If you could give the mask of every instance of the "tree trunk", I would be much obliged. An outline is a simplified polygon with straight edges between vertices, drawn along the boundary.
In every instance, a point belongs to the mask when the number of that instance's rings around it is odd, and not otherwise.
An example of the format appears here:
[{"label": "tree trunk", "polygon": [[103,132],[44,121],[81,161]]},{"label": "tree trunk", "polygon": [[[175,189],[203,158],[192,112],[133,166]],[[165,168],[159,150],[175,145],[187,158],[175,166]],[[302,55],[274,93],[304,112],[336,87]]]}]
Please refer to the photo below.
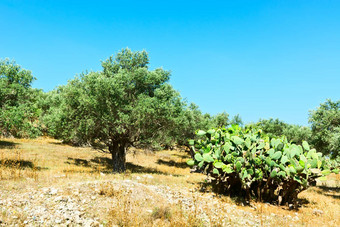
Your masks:
[{"label": "tree trunk", "polygon": [[109,150],[112,155],[112,161],[113,171],[114,173],[118,173],[125,172],[126,170],[126,148],[125,144],[120,143],[116,142],[114,142],[109,146]]}]

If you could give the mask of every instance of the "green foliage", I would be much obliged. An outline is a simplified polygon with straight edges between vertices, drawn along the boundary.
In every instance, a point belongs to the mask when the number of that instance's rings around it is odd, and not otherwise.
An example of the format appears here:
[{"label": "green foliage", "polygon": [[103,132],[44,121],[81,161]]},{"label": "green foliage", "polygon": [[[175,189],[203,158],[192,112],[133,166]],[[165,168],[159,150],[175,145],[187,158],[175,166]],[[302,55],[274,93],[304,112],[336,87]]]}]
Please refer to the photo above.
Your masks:
[{"label": "green foliage", "polygon": [[243,126],[243,122],[241,116],[239,114],[235,115],[232,119],[231,118],[230,125],[236,125]]},{"label": "green foliage", "polygon": [[340,100],[334,102],[330,100],[325,101],[327,102],[321,104],[316,110],[310,112],[309,122],[311,123],[313,136],[312,137],[312,143],[317,150],[321,152],[325,155],[329,155],[333,158],[339,157],[340,143]]},{"label": "green foliage", "polygon": [[288,124],[278,119],[273,120],[275,119],[270,118],[269,120],[263,119],[261,120],[255,124],[251,125],[254,127],[257,127],[263,130],[263,132],[269,136],[270,137],[275,137],[286,136],[288,140],[289,141],[293,143],[300,144],[302,144],[302,141],[310,141],[310,140],[312,133],[310,128],[308,127],[301,126]]},{"label": "green foliage", "polygon": [[251,128],[243,129],[236,125],[227,129],[223,128],[210,130],[205,132],[201,130],[196,133],[202,137],[194,142],[192,148],[195,152],[193,159],[188,161],[188,165],[195,165],[199,171],[211,176],[214,180],[214,184],[218,186],[220,191],[232,193],[232,192],[243,193],[248,196],[253,196],[264,201],[290,203],[295,202],[298,193],[306,189],[309,185],[314,184],[316,178],[326,174],[332,168],[334,172],[338,171],[327,162],[320,152],[310,148],[308,143],[303,141],[303,146],[289,143],[285,137],[276,138],[272,138],[262,133],[262,130],[255,130]]},{"label": "green foliage", "polygon": [[149,60],[146,52],[133,52],[127,48],[117,54],[115,58],[111,57],[102,63],[103,71],[83,74],[70,81],[65,85],[48,94],[46,98],[52,105],[46,108],[46,113],[43,117],[45,123],[50,134],[74,144],[94,144],[98,142],[105,144],[113,155],[114,171],[125,171],[125,156],[126,148],[132,145],[137,146],[144,146],[151,145],[156,141],[167,143],[168,136],[172,133],[172,129],[178,124],[184,105],[178,93],[169,84],[170,73],[160,68],[150,71],[148,67]]},{"label": "green foliage", "polygon": [[5,60],[0,61],[0,134],[4,136],[25,137],[35,137],[41,134],[40,130],[39,119],[38,119],[41,111],[37,105],[37,101],[42,94],[42,91],[31,88],[31,84],[35,78],[32,75],[30,71],[23,69],[13,61]]},{"label": "green foliage", "polygon": [[214,115],[213,122],[214,126],[212,127],[220,128],[225,127],[229,125],[229,115],[228,113],[224,111],[225,112],[220,113],[215,116]]}]

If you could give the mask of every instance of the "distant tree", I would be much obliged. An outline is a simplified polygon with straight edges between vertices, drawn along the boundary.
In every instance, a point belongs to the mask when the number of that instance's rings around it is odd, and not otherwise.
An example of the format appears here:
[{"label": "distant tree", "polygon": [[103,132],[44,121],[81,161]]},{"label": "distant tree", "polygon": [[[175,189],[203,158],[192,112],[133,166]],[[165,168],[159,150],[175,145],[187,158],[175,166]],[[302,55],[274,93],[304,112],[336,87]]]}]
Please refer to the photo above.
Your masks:
[{"label": "distant tree", "polygon": [[225,112],[219,114],[215,116],[211,116],[210,114],[203,114],[197,105],[193,103],[187,106],[186,103],[183,103],[182,110],[179,115],[175,119],[175,123],[172,130],[170,130],[171,134],[172,135],[167,137],[173,139],[173,144],[175,143],[179,145],[188,145],[188,139],[195,139],[196,137],[195,131],[199,130],[199,129],[203,130],[207,130],[211,128],[221,127],[228,125],[228,117],[229,115]]},{"label": "distant tree", "polygon": [[271,119],[261,119],[254,125],[257,127],[263,130],[264,133],[271,137],[278,137],[283,136],[283,135],[287,137],[288,141],[298,144],[302,144],[302,141],[310,141],[311,135],[311,129],[308,127],[290,124],[284,122],[278,119],[274,119],[270,118]]},{"label": "distant tree", "polygon": [[302,144],[303,141],[310,141],[311,139],[312,132],[310,127],[303,126],[297,125],[287,124],[287,125],[283,130],[282,135],[285,135],[290,142],[297,144]]},{"label": "distant tree", "polygon": [[39,118],[40,110],[37,105],[37,100],[42,93],[42,91],[31,87],[33,80],[35,80],[30,71],[23,69],[13,61],[6,59],[0,61],[0,131],[3,136],[26,137],[34,137],[40,135],[39,123],[38,118]]},{"label": "distant tree", "polygon": [[237,115],[236,115],[231,119],[230,124],[232,125],[236,125],[243,126],[244,123],[243,123],[242,119],[238,113]]},{"label": "distant tree", "polygon": [[126,151],[129,146],[139,146],[157,140],[162,140],[168,133],[166,131],[173,128],[178,118],[182,113],[182,103],[178,92],[173,89],[168,82],[171,73],[159,68],[152,71],[148,69],[149,60],[148,55],[145,51],[132,52],[128,49],[123,49],[115,58],[111,57],[102,63],[103,71],[99,72],[90,72],[72,80],[66,85],[49,94],[49,99],[57,104],[46,111],[49,112],[44,117],[48,130],[61,139],[77,144],[92,144],[100,142],[106,145],[112,156],[113,172],[122,172],[126,170],[125,162],[126,158]]},{"label": "distant tree", "polygon": [[287,127],[289,125],[284,122],[278,119],[274,119],[270,118],[271,119],[260,119],[256,124],[257,126],[263,130],[263,132],[264,132],[271,137],[276,137],[284,135],[284,131]]},{"label": "distant tree", "polygon": [[332,102],[329,98],[325,103],[320,104],[320,105],[317,109],[310,112],[309,121],[312,127],[312,143],[316,149],[326,155],[329,155],[334,158],[339,157],[340,143],[340,100]]},{"label": "distant tree", "polygon": [[213,117],[213,121],[214,127],[218,128],[225,127],[229,125],[229,115],[228,113],[224,111],[224,112],[218,114]]}]

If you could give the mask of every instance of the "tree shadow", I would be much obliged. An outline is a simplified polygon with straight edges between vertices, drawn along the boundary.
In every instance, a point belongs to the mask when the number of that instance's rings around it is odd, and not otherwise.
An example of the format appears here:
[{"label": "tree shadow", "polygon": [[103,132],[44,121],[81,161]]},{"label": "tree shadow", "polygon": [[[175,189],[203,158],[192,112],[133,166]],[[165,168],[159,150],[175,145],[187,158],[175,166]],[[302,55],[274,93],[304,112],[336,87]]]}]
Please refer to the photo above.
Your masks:
[{"label": "tree shadow", "polygon": [[[112,161],[110,158],[104,157],[96,157],[88,161],[89,160],[81,159],[67,158],[69,159],[65,163],[74,165],[78,166],[82,166],[90,168],[92,168],[94,173],[100,169],[101,172],[109,174],[112,173]],[[154,168],[141,166],[141,165],[134,164],[130,162],[126,162],[126,166],[127,170],[131,171],[131,173],[140,173],[153,174],[166,175],[170,175],[170,174],[160,171]],[[171,175],[177,177],[181,175],[176,175],[173,174]]]},{"label": "tree shadow", "polygon": [[0,160],[0,166],[6,167],[9,168],[23,168],[21,169],[28,168],[38,170],[47,169],[49,168],[44,167],[44,168],[36,166],[35,166],[33,162],[25,160],[21,160],[7,159],[2,159],[4,160]]},{"label": "tree shadow", "polygon": [[184,168],[189,168],[188,164],[185,162],[176,162],[172,160],[169,161],[165,161],[161,159],[158,159],[157,164],[170,166],[173,167],[181,168],[186,169]]},{"label": "tree shadow", "polygon": [[190,158],[190,157],[189,153],[185,153],[187,154],[171,154],[182,159],[186,159]]},{"label": "tree shadow", "polygon": [[49,144],[58,145],[65,145],[65,143],[61,142],[49,142]]},{"label": "tree shadow", "polygon": [[[133,173],[140,173],[153,174],[166,175],[170,175],[170,174],[160,171],[154,168],[149,167],[145,167],[128,162],[126,164],[127,169],[131,171]],[[177,177],[180,175],[172,175]]]},{"label": "tree shadow", "polygon": [[326,192],[333,191],[337,193],[340,193],[340,187],[336,187],[324,186],[316,186],[320,189],[322,189],[322,191]]},{"label": "tree shadow", "polygon": [[68,161],[65,162],[68,164],[72,164],[77,166],[92,167],[90,163],[88,163],[90,162],[84,159],[72,158],[68,157]]},{"label": "tree shadow", "polygon": [[336,195],[333,193],[340,193],[340,187],[321,186],[318,186],[316,187],[322,190],[316,190],[317,193],[327,196],[331,197],[335,199],[340,199],[340,195]]},{"label": "tree shadow", "polygon": [[11,149],[15,148],[16,144],[17,145],[19,144],[17,143],[6,141],[1,141],[0,139],[0,149]]}]

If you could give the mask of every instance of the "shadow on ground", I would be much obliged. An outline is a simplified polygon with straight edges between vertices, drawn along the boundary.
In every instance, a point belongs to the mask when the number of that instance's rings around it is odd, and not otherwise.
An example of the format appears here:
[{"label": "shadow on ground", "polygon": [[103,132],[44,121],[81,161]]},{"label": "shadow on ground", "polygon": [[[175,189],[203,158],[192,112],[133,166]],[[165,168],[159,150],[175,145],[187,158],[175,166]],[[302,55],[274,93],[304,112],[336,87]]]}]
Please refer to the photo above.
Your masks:
[{"label": "shadow on ground", "polygon": [[[69,156],[68,161],[64,162],[71,165],[81,166],[91,168],[92,168],[94,173],[100,170],[100,172],[107,173],[112,173],[112,161],[110,158],[102,157],[97,157],[90,160],[89,161],[84,159],[78,159],[70,158]],[[146,167],[128,162],[126,164],[126,169],[132,173],[142,173],[151,174],[170,175],[168,173],[160,171],[155,168]],[[175,175],[171,174],[176,177],[181,176],[179,175]]]},{"label": "shadow on ground", "polygon": [[189,168],[188,164],[185,162],[176,162],[172,160],[168,161],[165,161],[161,159],[158,159],[157,164],[170,166],[171,167],[184,168],[182,169],[187,168]]},{"label": "shadow on ground", "polygon": [[33,162],[25,160],[20,160],[6,159],[2,159],[4,160],[0,160],[0,166],[6,167],[9,168],[23,168],[21,169],[28,168],[38,170],[47,169],[49,168],[44,168],[36,166],[35,166]]},{"label": "shadow on ground", "polygon": [[183,153],[185,154],[172,154],[172,155],[183,159],[187,159],[191,157],[190,156],[188,152],[184,151]]},{"label": "shadow on ground", "polygon": [[19,144],[17,143],[6,141],[1,141],[0,139],[0,149],[10,149],[15,148],[16,144],[17,145]]},{"label": "shadow on ground", "polygon": [[316,187],[322,190],[317,190],[316,192],[320,194],[332,197],[335,199],[340,199],[340,194],[339,196],[340,191],[340,187],[336,187],[322,186],[318,186]]}]

